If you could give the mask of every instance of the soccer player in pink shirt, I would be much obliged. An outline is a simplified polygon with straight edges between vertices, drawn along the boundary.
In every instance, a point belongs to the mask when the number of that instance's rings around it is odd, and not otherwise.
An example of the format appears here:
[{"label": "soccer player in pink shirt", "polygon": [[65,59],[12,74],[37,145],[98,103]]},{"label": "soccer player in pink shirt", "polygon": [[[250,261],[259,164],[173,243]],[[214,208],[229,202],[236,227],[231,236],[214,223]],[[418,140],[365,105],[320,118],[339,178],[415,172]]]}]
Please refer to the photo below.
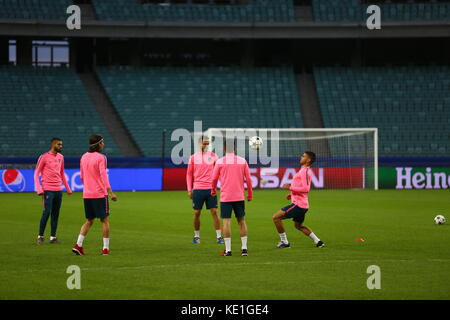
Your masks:
[{"label": "soccer player in pink shirt", "polygon": [[226,153],[224,157],[217,160],[213,173],[212,188],[211,195],[216,195],[217,191],[217,183],[219,179],[221,184],[220,189],[220,213],[223,220],[223,229],[225,244],[225,251],[221,254],[224,256],[231,256],[231,216],[233,210],[240,228],[241,245],[241,256],[248,256],[247,239],[247,226],[245,220],[245,207],[244,182],[247,182],[247,200],[251,201],[253,197],[252,194],[252,187],[251,178],[247,161],[243,158],[235,155],[236,148],[233,142],[227,141],[226,146]]},{"label": "soccer player in pink shirt", "polygon": [[109,211],[108,194],[112,201],[118,200],[111,188],[107,174],[107,159],[105,155],[101,154],[105,144],[102,136],[98,135],[92,135],[89,139],[89,151],[84,153],[80,161],[80,175],[84,186],[83,191],[84,204],[86,221],[81,228],[77,241],[71,251],[78,255],[84,255],[83,244],[84,239],[93,223],[95,218],[99,218],[102,224],[103,240],[103,244],[102,255],[109,255],[109,232],[110,228],[109,223]]},{"label": "soccer player in pink shirt", "polygon": [[189,159],[186,177],[188,195],[192,200],[192,204],[194,211],[193,223],[194,229],[194,237],[191,243],[200,243],[200,215],[204,202],[206,205],[206,209],[210,210],[212,216],[218,244],[223,244],[224,242],[221,233],[220,222],[217,213],[217,196],[211,196],[211,189],[212,175],[215,163],[218,158],[215,153],[206,151],[209,145],[209,137],[203,136],[199,139],[200,151],[193,154]]},{"label": "soccer player in pink shirt", "polygon": [[295,227],[313,240],[317,248],[325,245],[307,226],[303,225],[305,215],[309,208],[308,193],[311,187],[311,180],[312,172],[310,167],[315,161],[316,157],[314,153],[309,151],[303,153],[300,159],[301,168],[294,177],[291,184],[285,184],[282,188],[292,191],[285,197],[291,200],[291,204],[282,208],[278,212],[273,215],[273,221],[278,232],[281,240],[276,247],[280,249],[285,248],[290,248],[290,244],[288,241],[283,225],[282,220],[287,219],[293,219]]},{"label": "soccer player in pink shirt", "polygon": [[[44,208],[41,217],[37,244],[41,245],[44,244],[44,231],[50,215],[51,219],[51,230],[50,243],[55,244],[61,243],[56,237],[56,234],[59,215],[62,202],[62,183],[63,183],[68,194],[72,194],[72,192],[65,177],[64,170],[64,158],[61,153],[63,146],[62,140],[58,138],[51,138],[51,150],[41,155],[38,160],[34,174],[34,179],[36,191],[38,195],[42,196],[43,206]],[[41,181],[39,178],[41,175]]]}]

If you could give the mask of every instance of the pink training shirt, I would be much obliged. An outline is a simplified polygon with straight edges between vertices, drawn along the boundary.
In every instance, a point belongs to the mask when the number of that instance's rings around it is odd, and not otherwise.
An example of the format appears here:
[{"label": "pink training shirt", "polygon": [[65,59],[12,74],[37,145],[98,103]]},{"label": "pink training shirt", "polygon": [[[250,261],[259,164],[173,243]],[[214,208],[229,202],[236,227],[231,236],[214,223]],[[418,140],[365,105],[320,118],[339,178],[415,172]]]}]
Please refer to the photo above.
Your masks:
[{"label": "pink training shirt", "polygon": [[226,202],[241,201],[245,199],[244,192],[244,177],[247,184],[248,194],[248,198],[252,200],[252,187],[251,178],[247,161],[243,158],[238,156],[233,153],[226,153],[225,157],[218,159],[214,168],[212,184],[212,190],[211,194],[214,195],[217,193],[217,183],[219,179],[221,183],[220,202]]},{"label": "pink training shirt", "polygon": [[188,191],[197,190],[206,190],[211,189],[211,184],[213,171],[215,163],[218,158],[216,154],[212,152],[198,152],[193,154],[189,159],[186,177]]},{"label": "pink training shirt", "polygon": [[290,189],[291,191],[291,199],[292,203],[302,208],[307,209],[309,208],[308,195],[309,190],[310,192],[311,185],[311,181],[312,171],[310,167],[306,166],[302,166],[300,170],[296,173],[292,181]]},{"label": "pink training shirt", "polygon": [[[42,154],[39,158],[35,169],[34,176],[35,187],[38,194],[41,194],[45,191],[62,191],[62,183],[63,183],[68,193],[72,193],[70,188],[65,177],[64,170],[64,158],[62,154],[58,153],[54,154],[50,151],[49,152]],[[38,175],[42,175],[42,185]]]},{"label": "pink training shirt", "polygon": [[83,198],[87,199],[100,198],[104,198],[107,194],[107,189],[110,188],[110,185],[106,170],[107,166],[107,160],[106,156],[100,153],[96,152],[87,152],[81,157],[80,164],[80,175],[84,186],[83,193]]}]

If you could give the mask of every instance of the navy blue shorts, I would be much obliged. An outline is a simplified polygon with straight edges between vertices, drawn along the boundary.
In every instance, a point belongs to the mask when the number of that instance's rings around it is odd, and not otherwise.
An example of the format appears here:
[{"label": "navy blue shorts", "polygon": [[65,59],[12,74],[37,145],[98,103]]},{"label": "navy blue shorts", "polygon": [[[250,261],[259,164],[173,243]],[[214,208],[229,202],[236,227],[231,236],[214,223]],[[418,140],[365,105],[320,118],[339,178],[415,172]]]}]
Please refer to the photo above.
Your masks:
[{"label": "navy blue shorts", "polygon": [[103,198],[84,199],[84,201],[85,215],[86,219],[93,219],[97,218],[101,219],[109,216],[109,210],[108,195]]},{"label": "navy blue shorts", "polygon": [[240,218],[245,216],[245,201],[234,201],[232,202],[221,202],[220,205],[221,206],[220,211],[220,215],[222,219],[225,218],[231,218],[232,212],[233,210],[236,218]]},{"label": "navy blue shorts", "polygon": [[284,212],[285,212],[285,217],[287,218],[291,218],[296,222],[300,223],[300,224],[304,222],[306,211],[307,213],[308,209],[301,208],[294,204],[291,204],[280,209]]},{"label": "navy blue shorts", "polygon": [[193,190],[192,203],[194,210],[200,210],[203,208],[203,204],[206,203],[206,209],[211,209],[216,208],[218,207],[217,200],[217,196],[212,196],[211,193],[211,189],[207,189],[205,190]]}]

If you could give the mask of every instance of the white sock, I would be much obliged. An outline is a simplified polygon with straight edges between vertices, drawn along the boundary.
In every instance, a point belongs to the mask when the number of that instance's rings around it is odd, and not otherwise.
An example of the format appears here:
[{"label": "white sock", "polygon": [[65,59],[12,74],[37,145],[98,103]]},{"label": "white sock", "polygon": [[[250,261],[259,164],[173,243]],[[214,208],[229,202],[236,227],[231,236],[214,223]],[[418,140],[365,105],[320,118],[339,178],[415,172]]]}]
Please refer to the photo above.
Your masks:
[{"label": "white sock", "polygon": [[282,242],[286,244],[288,243],[288,241],[286,233],[285,232],[283,233],[279,233],[279,234],[281,241]]},{"label": "white sock", "polygon": [[231,251],[231,238],[224,238],[226,250],[227,252]]},{"label": "white sock", "polygon": [[309,236],[312,240],[313,238],[314,243],[317,244],[320,240],[312,231]]},{"label": "white sock", "polygon": [[241,238],[242,245],[241,249],[247,249],[247,241],[248,237],[246,236],[242,237]]},{"label": "white sock", "polygon": [[43,238],[45,237],[43,236],[38,235],[38,239]]},{"label": "white sock", "polygon": [[50,240],[52,240],[56,239],[56,237],[52,237],[51,235]]},{"label": "white sock", "polygon": [[221,231],[219,228],[217,231],[216,229],[216,234],[217,238],[220,238],[221,236]]},{"label": "white sock", "polygon": [[200,230],[196,230],[198,231],[194,231],[194,236],[200,238]]},{"label": "white sock", "polygon": [[84,236],[80,234],[78,237],[77,244],[79,247],[83,247],[82,246],[85,236]]},{"label": "white sock", "polygon": [[111,239],[107,238],[103,238],[103,249],[108,249],[109,251],[109,240]]}]

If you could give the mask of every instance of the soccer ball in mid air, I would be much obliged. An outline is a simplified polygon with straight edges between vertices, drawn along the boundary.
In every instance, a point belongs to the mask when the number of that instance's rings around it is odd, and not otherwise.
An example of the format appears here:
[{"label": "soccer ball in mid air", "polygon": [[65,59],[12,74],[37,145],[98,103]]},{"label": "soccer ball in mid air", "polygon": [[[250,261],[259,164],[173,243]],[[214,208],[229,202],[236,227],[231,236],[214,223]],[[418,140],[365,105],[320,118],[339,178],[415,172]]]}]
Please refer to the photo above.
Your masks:
[{"label": "soccer ball in mid air", "polygon": [[445,223],[446,221],[445,217],[442,215],[437,215],[434,219],[434,220],[437,225],[441,225]]},{"label": "soccer ball in mid air", "polygon": [[254,149],[258,149],[262,148],[263,144],[263,140],[258,136],[254,136],[249,139],[249,144],[250,148]]}]

